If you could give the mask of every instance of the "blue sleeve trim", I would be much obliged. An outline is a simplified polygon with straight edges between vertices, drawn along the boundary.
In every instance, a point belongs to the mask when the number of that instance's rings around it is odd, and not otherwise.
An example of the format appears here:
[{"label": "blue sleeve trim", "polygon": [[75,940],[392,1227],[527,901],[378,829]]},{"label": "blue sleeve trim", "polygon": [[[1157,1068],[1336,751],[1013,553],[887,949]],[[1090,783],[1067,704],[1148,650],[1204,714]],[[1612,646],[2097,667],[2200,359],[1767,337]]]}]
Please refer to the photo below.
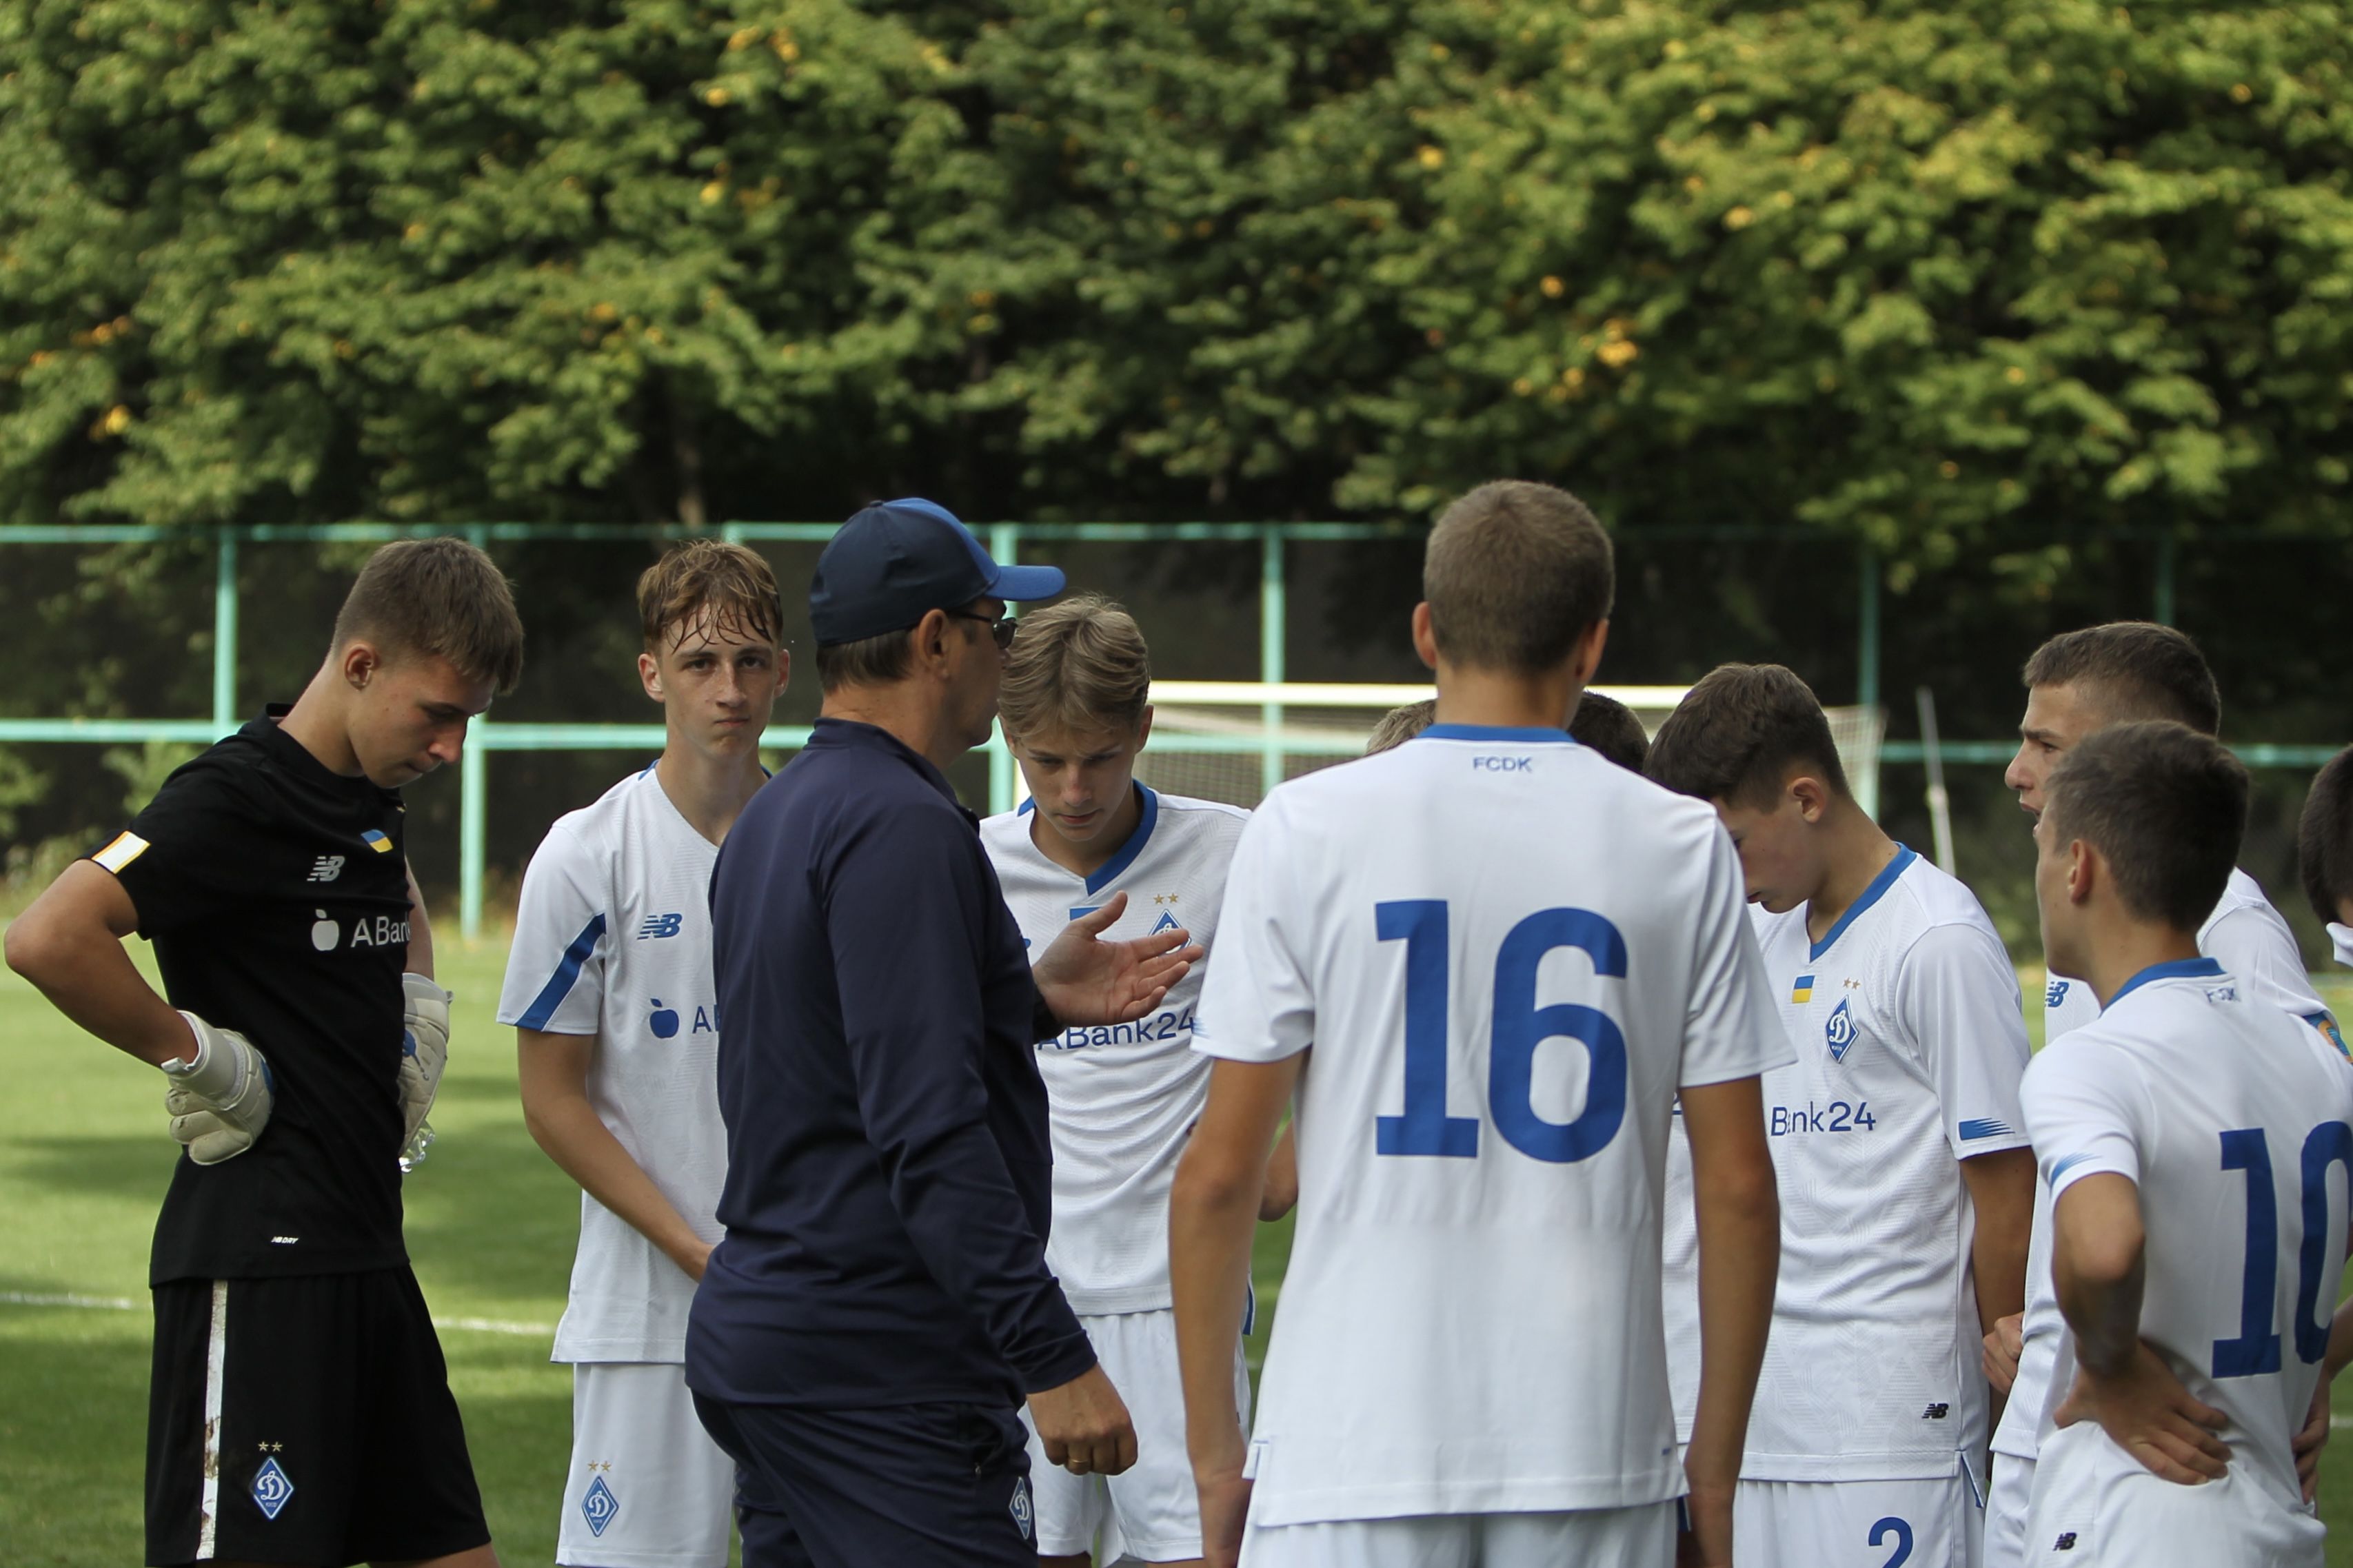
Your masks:
[{"label": "blue sleeve trim", "polygon": [[565,950],[552,976],[517,1022],[518,1026],[544,1031],[557,1006],[562,1003],[576,981],[582,968],[607,927],[605,914],[597,913]]},{"label": "blue sleeve trim", "polygon": [[2087,1152],[2068,1156],[2055,1163],[2052,1171],[2050,1180],[2053,1186],[2071,1169],[2092,1157]]},{"label": "blue sleeve trim", "polygon": [[2015,1130],[2005,1121],[1996,1119],[1972,1119],[1960,1121],[1958,1125],[1959,1138],[1965,1142],[2004,1136],[2015,1136]]}]

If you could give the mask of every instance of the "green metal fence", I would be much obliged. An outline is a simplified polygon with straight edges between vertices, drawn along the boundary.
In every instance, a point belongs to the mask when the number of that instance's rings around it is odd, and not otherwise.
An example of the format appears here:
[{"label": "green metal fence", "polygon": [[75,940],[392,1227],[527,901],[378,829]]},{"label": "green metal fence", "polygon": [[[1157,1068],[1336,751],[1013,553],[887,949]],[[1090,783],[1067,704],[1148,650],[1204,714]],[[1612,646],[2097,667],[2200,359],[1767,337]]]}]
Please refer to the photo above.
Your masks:
[{"label": "green metal fence", "polygon": [[[244,542],[380,542],[401,538],[456,534],[485,546],[502,541],[643,541],[683,535],[681,527],[503,522],[446,525],[352,522],[311,525],[239,525],[213,531],[216,567],[212,715],[207,719],[0,719],[0,743],[211,742],[237,728],[238,554]],[[1272,685],[1286,680],[1286,546],[1295,542],[1340,542],[1419,537],[1419,524],[1324,521],[1244,523],[1000,523],[985,525],[991,552],[1002,563],[1017,562],[1025,542],[1256,542],[1261,550],[1259,680]],[[480,931],[483,903],[488,765],[492,752],[659,748],[665,735],[660,724],[497,722],[486,716],[473,724],[460,763],[460,926],[469,940]],[[1282,781],[1286,757],[1317,752],[1353,752],[1356,741],[1282,734],[1282,705],[1268,702],[1261,737],[1187,737],[1187,750],[1257,751],[1267,787]],[[0,528],[0,545],[186,544],[187,530],[125,525],[38,525]],[[1859,601],[1858,706],[1878,705],[1881,668],[1880,571],[1868,550],[1855,557]],[[704,531],[732,541],[824,542],[839,523],[738,521]],[[2316,767],[2334,752],[2329,747],[2253,744],[2234,749],[2252,766]],[[1787,531],[1761,525],[1644,528],[1642,540],[1772,538]],[[1945,742],[1943,757],[1957,764],[2006,763],[2015,748],[2009,741]],[[1016,769],[1000,740],[991,739],[991,810],[1012,806]],[[2155,618],[2171,619],[2174,552],[2169,538],[2159,540]],[[790,751],[807,742],[807,727],[780,725],[767,731],[766,745]],[[1914,763],[1923,758],[1918,742],[1890,742],[1881,749],[1883,763]]]}]

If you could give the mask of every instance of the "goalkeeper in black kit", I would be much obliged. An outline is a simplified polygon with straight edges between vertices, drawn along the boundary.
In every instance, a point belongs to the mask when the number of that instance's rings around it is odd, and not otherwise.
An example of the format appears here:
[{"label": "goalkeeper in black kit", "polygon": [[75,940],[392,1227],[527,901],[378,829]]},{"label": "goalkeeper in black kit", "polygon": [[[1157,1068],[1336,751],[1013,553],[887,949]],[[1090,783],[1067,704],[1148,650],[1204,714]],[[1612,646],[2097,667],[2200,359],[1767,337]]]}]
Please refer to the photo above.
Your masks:
[{"label": "goalkeeper in black kit", "polygon": [[[338,616],[328,658],[291,709],[274,706],[174,773],[124,832],[65,871],[6,931],[6,961],[84,1030],[162,1069],[172,1132],[185,1147],[159,1215],[151,1264],[155,1327],[146,1468],[146,1561],[150,1563],[420,1564],[438,1568],[497,1568],[445,1363],[403,1244],[399,1154],[424,1121],[447,1053],[449,999],[433,980],[430,931],[406,866],[400,786],[458,757],[468,722],[520,676],[523,635],[507,584],[485,554],[460,541],[436,539],[391,543],[369,560]],[[164,994],[146,984],[121,943],[134,931],[153,943]]]}]

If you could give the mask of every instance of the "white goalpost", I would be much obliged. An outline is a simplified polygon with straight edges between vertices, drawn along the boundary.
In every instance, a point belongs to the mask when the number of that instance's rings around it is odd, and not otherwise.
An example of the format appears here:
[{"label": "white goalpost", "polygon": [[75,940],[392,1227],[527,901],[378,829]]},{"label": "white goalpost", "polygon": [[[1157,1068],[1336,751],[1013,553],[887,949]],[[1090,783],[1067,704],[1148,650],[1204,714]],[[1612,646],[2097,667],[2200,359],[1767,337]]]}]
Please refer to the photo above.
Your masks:
[{"label": "white goalpost", "polygon": [[[1155,721],[1151,742],[1139,760],[1138,777],[1159,790],[1253,806],[1276,783],[1361,755],[1379,720],[1393,708],[1433,697],[1435,688],[1423,684],[1223,682],[1156,680],[1151,689]],[[1878,752],[1886,721],[1877,709],[1830,709],[1832,731],[1853,786],[1866,809],[1875,809]],[[1681,686],[1604,684],[1592,689],[1632,709],[1648,731],[1654,732],[1689,688]]]}]

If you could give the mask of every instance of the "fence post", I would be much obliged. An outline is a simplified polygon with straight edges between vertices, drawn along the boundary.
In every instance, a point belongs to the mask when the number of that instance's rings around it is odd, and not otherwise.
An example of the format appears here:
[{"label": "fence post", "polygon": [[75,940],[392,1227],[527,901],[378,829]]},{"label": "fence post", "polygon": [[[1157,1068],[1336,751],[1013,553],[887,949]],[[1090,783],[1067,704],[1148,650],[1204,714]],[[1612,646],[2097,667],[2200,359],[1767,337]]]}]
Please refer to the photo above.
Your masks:
[{"label": "fence post", "polygon": [[[1880,568],[1875,552],[1866,544],[1859,553],[1860,571],[1858,704],[1868,710],[1879,706],[1882,655]],[[1854,781],[1858,804],[1875,821],[1879,801],[1878,771],[1876,765],[1864,776]]]},{"label": "fence post", "polygon": [[[988,747],[989,776],[989,813],[996,816],[1011,810],[1015,804],[1016,784],[1015,763],[1006,742],[1000,719]],[[1021,528],[1017,523],[999,523],[992,526],[990,552],[1000,566],[1018,563]],[[1008,614],[1018,614],[1018,607],[1008,603]]]},{"label": "fence post", "polygon": [[213,696],[213,721],[224,736],[237,728],[236,679],[238,633],[238,542],[234,531],[224,526],[216,541]]},{"label": "fence post", "polygon": [[[1281,685],[1285,679],[1286,585],[1285,582],[1284,535],[1279,525],[1268,524],[1261,530],[1261,680],[1269,685]],[[1270,792],[1283,781],[1286,761],[1280,744],[1280,732],[1285,717],[1282,703],[1270,700],[1261,706],[1261,792]]]},{"label": "fence post", "polygon": [[[461,939],[470,944],[476,940],[480,931],[484,889],[487,744],[488,714],[472,719],[460,758],[460,878],[459,919]],[[467,531],[477,547],[486,547],[486,531],[476,527]]]}]

